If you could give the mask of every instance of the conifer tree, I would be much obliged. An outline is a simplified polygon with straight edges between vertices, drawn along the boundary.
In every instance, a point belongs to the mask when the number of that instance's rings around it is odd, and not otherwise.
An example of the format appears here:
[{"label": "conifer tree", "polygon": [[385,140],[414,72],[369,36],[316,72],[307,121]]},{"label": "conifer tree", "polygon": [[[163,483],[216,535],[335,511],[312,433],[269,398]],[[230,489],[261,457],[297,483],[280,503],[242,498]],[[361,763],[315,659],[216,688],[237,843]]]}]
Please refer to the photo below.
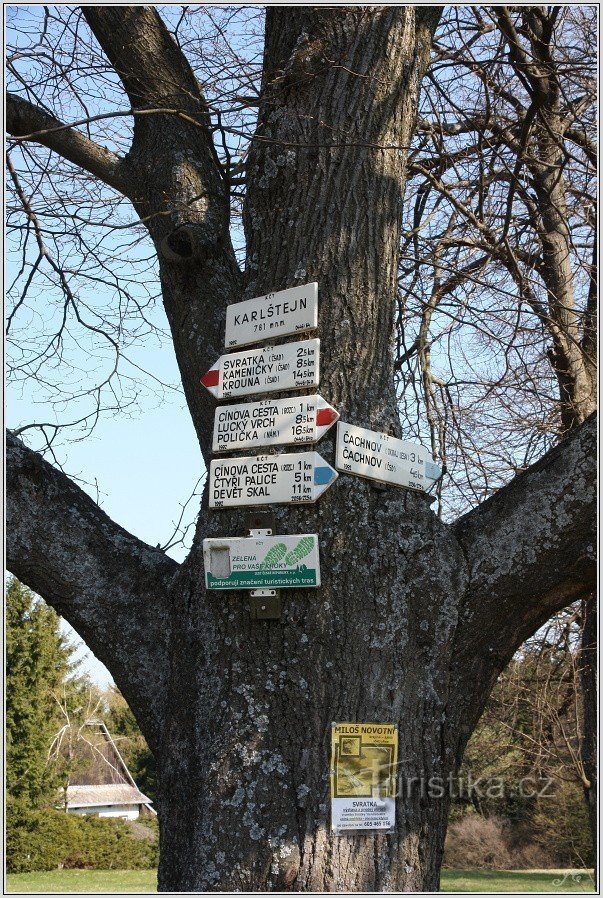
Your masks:
[{"label": "conifer tree", "polygon": [[58,771],[48,761],[49,749],[54,736],[61,725],[60,696],[75,684],[73,654],[74,648],[60,631],[58,614],[15,578],[11,577],[8,583],[6,595],[6,780],[8,796],[32,807],[54,804],[58,782]]}]

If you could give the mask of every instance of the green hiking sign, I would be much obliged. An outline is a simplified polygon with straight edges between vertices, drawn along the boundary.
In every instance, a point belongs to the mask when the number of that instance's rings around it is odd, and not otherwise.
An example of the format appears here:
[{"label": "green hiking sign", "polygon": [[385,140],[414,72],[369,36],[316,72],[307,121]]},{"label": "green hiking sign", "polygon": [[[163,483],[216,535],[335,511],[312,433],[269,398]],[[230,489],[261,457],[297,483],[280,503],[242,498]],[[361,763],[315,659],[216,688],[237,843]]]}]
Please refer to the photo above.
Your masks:
[{"label": "green hiking sign", "polygon": [[276,536],[204,540],[204,558],[207,589],[264,589],[314,587],[320,586],[320,571],[318,553],[318,539],[316,534],[290,536]]}]

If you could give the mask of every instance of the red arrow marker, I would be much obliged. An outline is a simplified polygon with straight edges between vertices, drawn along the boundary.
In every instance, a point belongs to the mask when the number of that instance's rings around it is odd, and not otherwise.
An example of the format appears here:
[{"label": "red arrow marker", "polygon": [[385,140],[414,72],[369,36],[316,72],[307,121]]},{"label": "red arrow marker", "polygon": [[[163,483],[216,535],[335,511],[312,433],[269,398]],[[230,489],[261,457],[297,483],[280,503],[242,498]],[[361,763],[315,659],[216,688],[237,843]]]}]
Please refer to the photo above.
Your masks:
[{"label": "red arrow marker", "polygon": [[318,394],[315,398],[317,404],[316,413],[316,440],[320,440],[331,426],[340,418],[339,413]]},{"label": "red arrow marker", "polygon": [[339,415],[334,408],[327,406],[327,407],[318,409],[316,416],[316,426],[329,426],[339,419]]},{"label": "red arrow marker", "polygon": [[207,371],[205,375],[201,379],[200,383],[209,389],[213,387],[218,387],[220,380],[220,368],[215,368]]}]

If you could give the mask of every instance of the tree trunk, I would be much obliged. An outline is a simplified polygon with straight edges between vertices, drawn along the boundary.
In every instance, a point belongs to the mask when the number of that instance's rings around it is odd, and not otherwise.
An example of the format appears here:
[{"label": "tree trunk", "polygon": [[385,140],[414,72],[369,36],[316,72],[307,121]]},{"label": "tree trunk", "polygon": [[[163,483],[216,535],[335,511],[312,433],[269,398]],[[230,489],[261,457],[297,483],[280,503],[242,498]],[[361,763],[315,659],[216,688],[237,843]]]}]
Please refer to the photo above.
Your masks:
[{"label": "tree trunk", "polygon": [[[458,602],[467,578],[460,548],[430,510],[425,497],[393,490],[381,491],[351,480],[340,482],[337,496],[317,507],[278,512],[277,533],[319,532],[323,582],[320,592],[286,591],[282,621],[251,621],[244,595],[200,597],[203,572],[199,551],[188,565],[189,594],[180,594],[173,631],[178,632],[178,660],[184,653],[188,663],[173,660],[166,739],[161,751],[161,843],[160,888],[184,890],[417,890],[437,887],[446,816],[445,801],[427,802],[416,788],[407,800],[399,801],[396,836],[363,834],[335,839],[329,833],[329,744],[331,721],[389,721],[400,723],[400,773],[402,777],[445,776],[451,766],[443,737],[451,649]],[[240,515],[226,523],[217,514],[209,529],[217,534],[243,532]]]},{"label": "tree trunk", "polygon": [[[418,794],[400,805],[397,837],[365,835],[333,839],[329,832],[328,739],[332,720],[422,721],[421,734],[401,731],[400,755],[404,774],[445,770],[441,731],[450,635],[456,619],[455,600],[464,587],[463,559],[458,547],[432,514],[425,497],[344,478],[317,507],[276,511],[277,533],[318,532],[324,582],[318,594],[287,591],[282,622],[250,622],[246,599],[201,596],[202,564],[199,542],[188,560],[190,612],[175,625],[201,669],[172,667],[170,737],[161,754],[172,759],[163,779],[161,807],[169,822],[162,827],[160,887],[184,889],[417,889],[437,883],[446,813],[441,801],[429,807]],[[421,75],[427,61],[429,32],[423,24],[417,31],[414,11],[399,8],[379,12],[302,10],[268,11],[262,109],[248,167],[248,197],[245,214],[248,245],[247,296],[318,279],[320,300],[321,390],[348,421],[401,435],[393,391],[391,346],[406,149],[410,141]],[[214,512],[200,529],[217,535],[245,533],[243,513]],[[332,437],[317,447],[327,459],[332,456]],[[184,684],[204,683],[200,695]],[[196,813],[181,813],[190,802]],[[430,605],[420,610],[425,593]]]},{"label": "tree trunk", "polygon": [[[494,680],[517,646],[550,614],[593,583],[593,445],[593,419],[481,509],[452,528],[437,520],[425,495],[342,475],[315,506],[275,508],[276,533],[318,533],[323,583],[319,590],[286,590],[281,621],[252,621],[244,594],[205,592],[201,540],[207,536],[245,535],[245,511],[209,511],[205,492],[192,551],[179,567],[112,524],[75,486],[13,438],[10,443],[10,565],[15,574],[40,592],[84,635],[132,706],[157,759],[160,831],[159,890],[419,891],[437,889],[449,805],[444,784],[453,771]],[[228,194],[216,177],[215,154],[205,131],[206,108],[193,74],[155,13],[143,7],[90,7],[84,12],[136,108],[178,106],[187,116],[150,115],[137,120],[131,154],[110,171],[129,182],[129,194],[157,246],[164,299],[187,399],[205,459],[209,460],[214,404],[197,381],[223,350],[226,304],[316,279],[320,285],[321,393],[348,422],[401,436],[393,379],[392,337],[406,156],[437,11],[430,7],[268,8],[260,120],[249,158],[246,208],[247,271],[239,275],[228,234]],[[396,833],[335,836],[330,833],[329,742],[332,721],[398,723],[400,734]],[[69,565],[83,530],[86,563]],[[327,460],[334,460],[331,433],[316,447]],[[47,563],[32,566],[29,558],[41,542]],[[54,526],[45,536],[50,507]]]},{"label": "tree trunk", "polygon": [[[518,646],[550,616],[552,607],[562,607],[584,588],[585,577],[592,579],[592,530],[581,521],[580,499],[558,500],[577,476],[582,484],[593,462],[594,429],[577,431],[571,443],[558,447],[515,484],[515,492],[500,495],[451,529],[435,518],[424,495],[394,489],[380,490],[343,476],[318,507],[277,511],[277,532],[319,532],[324,584],[317,593],[286,591],[282,621],[251,621],[243,596],[201,595],[202,568],[199,549],[187,561],[185,580],[176,587],[172,632],[179,634],[172,659],[164,743],[160,751],[161,890],[430,890],[438,887],[448,807],[447,779],[458,763],[492,685]],[[394,721],[400,728],[397,828],[395,835],[358,834],[340,837],[329,834],[329,747],[331,721]],[[212,515],[209,534],[237,533],[235,516]],[[574,520],[576,541],[560,548],[557,519]],[[549,540],[546,557],[538,557],[533,548]],[[512,565],[524,568],[518,580]]]},{"label": "tree trunk", "polygon": [[540,270],[549,298],[549,328],[553,336],[553,346],[550,352],[551,363],[559,384],[561,422],[564,432],[578,425],[596,409],[596,354],[587,351],[587,341],[582,339],[580,332],[573,285],[574,277],[571,267],[571,237],[567,223],[566,200],[566,185],[562,170],[564,148],[562,128],[558,108],[546,108],[540,111],[545,122],[538,125],[537,157],[530,164],[541,218],[540,238],[543,251]]}]

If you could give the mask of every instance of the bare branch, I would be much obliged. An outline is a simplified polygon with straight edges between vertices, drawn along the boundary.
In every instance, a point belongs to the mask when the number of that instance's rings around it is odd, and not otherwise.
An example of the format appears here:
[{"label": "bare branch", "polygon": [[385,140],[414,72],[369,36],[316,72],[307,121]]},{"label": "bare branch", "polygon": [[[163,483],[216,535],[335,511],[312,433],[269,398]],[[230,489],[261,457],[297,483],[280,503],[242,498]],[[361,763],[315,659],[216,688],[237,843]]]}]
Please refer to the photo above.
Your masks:
[{"label": "bare branch", "polygon": [[148,722],[147,741],[157,746],[167,658],[167,588],[180,566],[161,551],[148,546],[116,524],[72,481],[9,433],[7,437],[7,559],[9,569],[21,580],[45,598],[78,632],[101,661],[109,665],[122,691],[142,720]]},{"label": "bare branch", "polygon": [[8,133],[17,138],[22,137],[40,143],[99,178],[122,193],[127,195],[129,183],[126,173],[124,160],[92,141],[73,127],[68,126],[26,100],[14,94],[6,92],[6,123]]},{"label": "bare branch", "polygon": [[457,631],[452,677],[460,698],[460,718],[469,733],[484,705],[476,702],[476,684],[492,683],[523,641],[554,613],[593,591],[596,575],[596,449],[597,417],[593,415],[565,440],[547,453],[542,459],[481,505],[457,521],[453,528],[466,556],[470,574],[467,598],[460,612],[461,627]]}]

